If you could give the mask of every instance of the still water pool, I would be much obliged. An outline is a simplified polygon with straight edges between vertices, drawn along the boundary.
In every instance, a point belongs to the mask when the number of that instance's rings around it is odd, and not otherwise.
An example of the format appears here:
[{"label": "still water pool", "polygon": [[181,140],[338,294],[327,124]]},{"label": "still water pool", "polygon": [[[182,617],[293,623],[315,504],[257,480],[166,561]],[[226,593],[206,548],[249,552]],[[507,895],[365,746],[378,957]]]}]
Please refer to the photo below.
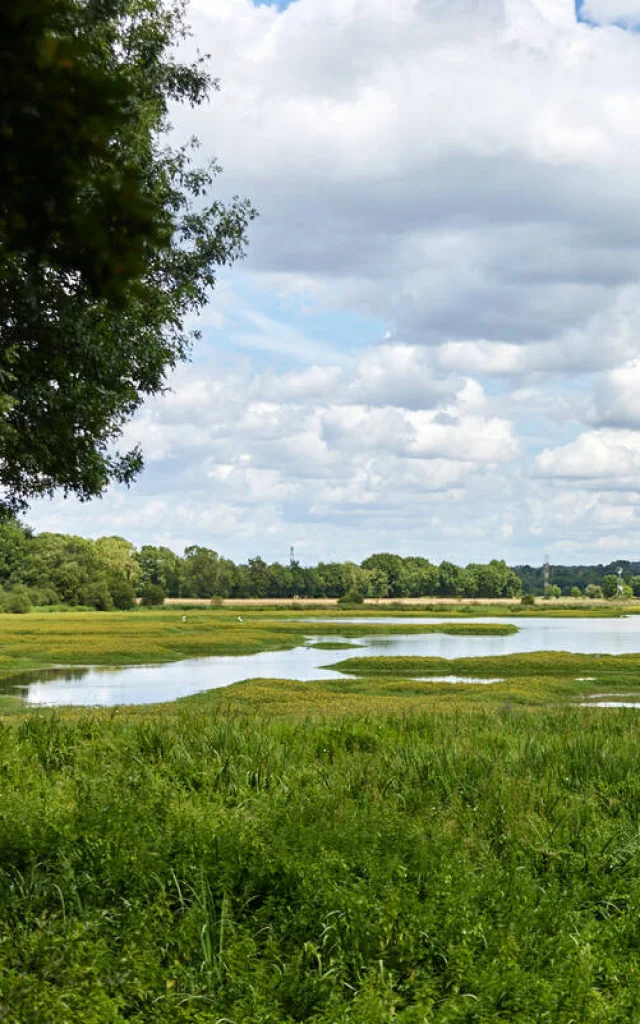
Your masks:
[{"label": "still water pool", "polygon": [[[27,704],[38,706],[105,706],[164,702],[252,678],[283,678],[304,681],[344,678],[343,674],[326,667],[347,657],[386,655],[401,656],[478,657],[551,650],[590,654],[613,654],[640,653],[640,620],[640,616],[619,619],[568,618],[564,619],[491,617],[472,619],[474,623],[512,623],[520,632],[507,636],[460,636],[441,634],[397,634],[358,638],[359,650],[332,651],[311,646],[328,638],[309,635],[303,645],[288,651],[274,651],[242,656],[222,656],[192,659],[166,664],[122,668],[62,667],[0,681],[0,693],[21,695]],[[376,624],[412,625],[442,622],[442,618],[355,618],[308,619],[309,626],[322,621],[365,625]],[[449,677],[445,680],[453,683],[466,681],[459,677]],[[331,637],[332,641],[348,643],[343,638]],[[475,679],[475,684],[498,681]]]}]

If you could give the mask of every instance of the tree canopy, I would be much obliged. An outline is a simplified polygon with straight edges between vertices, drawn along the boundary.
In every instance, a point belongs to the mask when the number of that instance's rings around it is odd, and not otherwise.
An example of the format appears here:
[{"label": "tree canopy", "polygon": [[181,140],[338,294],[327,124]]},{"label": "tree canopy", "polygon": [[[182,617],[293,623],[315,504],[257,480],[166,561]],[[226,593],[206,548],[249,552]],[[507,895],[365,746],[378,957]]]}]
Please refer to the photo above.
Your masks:
[{"label": "tree canopy", "polygon": [[185,318],[205,304],[219,268],[243,256],[248,224],[256,213],[248,201],[236,198],[226,205],[210,197],[219,168],[214,161],[200,167],[193,163],[196,142],[175,149],[167,145],[170,103],[200,104],[218,87],[201,60],[186,64],[175,57],[177,43],[187,32],[181,0],[5,0],[0,9],[0,425],[0,500],[5,508],[22,508],[30,498],[61,488],[84,499],[100,494],[111,480],[129,482],[143,465],[139,449],[118,453],[114,447],[124,424],[146,398],[165,389],[168,371],[187,357],[192,336],[185,328]]}]

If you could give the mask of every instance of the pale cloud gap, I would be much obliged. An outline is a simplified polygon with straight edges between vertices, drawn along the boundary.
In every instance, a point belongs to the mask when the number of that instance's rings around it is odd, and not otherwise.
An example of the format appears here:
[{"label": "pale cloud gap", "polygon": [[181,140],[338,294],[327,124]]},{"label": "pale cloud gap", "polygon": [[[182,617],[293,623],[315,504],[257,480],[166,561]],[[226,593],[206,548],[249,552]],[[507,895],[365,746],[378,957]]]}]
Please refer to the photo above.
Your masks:
[{"label": "pale cloud gap", "polygon": [[[466,560],[497,555],[540,562],[546,547],[586,560],[595,551],[636,557],[640,536],[634,487],[640,465],[640,417],[635,402],[640,376],[640,34],[616,26],[640,22],[640,3],[627,0],[586,0],[579,23],[571,0],[297,0],[284,11],[245,0],[193,0],[194,47],[209,53],[224,88],[206,110],[180,115],[177,131],[197,134],[225,168],[219,187],[251,196],[260,211],[245,268],[254,288],[249,300],[226,281],[202,320],[206,340],[198,351],[199,366],[176,374],[173,395],[149,404],[125,433],[144,447],[149,468],[126,499],[117,491],[87,512],[74,503],[35,507],[35,525],[127,534],[176,546],[197,540],[242,558],[256,549],[283,558],[291,542],[310,558],[359,557],[379,547]],[[344,329],[331,341],[302,320],[273,313],[279,299],[295,300],[316,314],[365,316],[380,324],[380,341],[363,347]]]}]

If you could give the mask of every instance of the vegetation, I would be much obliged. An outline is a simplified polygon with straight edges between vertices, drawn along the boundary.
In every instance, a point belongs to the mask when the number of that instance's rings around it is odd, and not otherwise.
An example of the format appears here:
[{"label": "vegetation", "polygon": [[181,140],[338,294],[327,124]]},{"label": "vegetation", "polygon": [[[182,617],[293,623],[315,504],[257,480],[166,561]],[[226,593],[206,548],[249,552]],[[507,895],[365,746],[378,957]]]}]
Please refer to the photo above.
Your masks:
[{"label": "vegetation", "polygon": [[164,390],[167,371],[187,357],[191,337],[184,324],[206,301],[218,268],[241,257],[253,208],[237,199],[227,206],[209,199],[218,165],[195,166],[190,146],[174,149],[168,144],[169,109],[174,103],[203,104],[216,85],[202,61],[183,63],[175,57],[186,30],[181,0],[105,0],[90,3],[73,0],[4,0],[0,13],[0,131],[3,173],[0,183],[0,415],[0,479],[4,507],[24,507],[29,498],[61,488],[85,498],[101,493],[111,479],[129,482],[141,467],[140,451],[113,454],[122,426],[146,397]]},{"label": "vegetation", "polygon": [[[103,537],[96,541],[75,536],[47,533],[37,535],[14,519],[0,523],[0,587],[9,590],[20,584],[40,593],[31,595],[31,604],[56,603],[89,605],[103,609],[130,607],[131,591],[158,605],[164,597],[243,598],[345,597],[347,604],[361,604],[364,596],[410,598],[431,594],[448,596],[454,588],[462,596],[506,596],[519,594],[519,581],[503,562],[494,561],[485,566],[474,564],[462,569],[444,561],[439,567],[422,558],[403,558],[393,555],[372,556],[361,563],[321,563],[312,567],[265,562],[259,555],[240,565],[203,546],[187,546],[182,557],[167,548],[145,545],[139,550],[122,537]],[[395,574],[389,575],[382,565]]]},{"label": "vegetation", "polygon": [[[617,591],[618,569],[622,567],[624,587],[628,589],[623,596],[640,595],[640,563],[620,559],[605,565],[601,564],[585,566],[549,565],[551,585],[559,588],[561,595],[579,597],[583,594],[591,598],[603,598],[603,588],[607,597],[614,597]],[[536,567],[519,565],[512,567],[521,581],[524,592],[540,595],[544,594],[544,571],[543,566]]]},{"label": "vegetation", "polygon": [[320,622],[311,626],[301,617],[296,618],[290,613],[285,617],[272,613],[246,613],[241,624],[234,613],[223,610],[190,611],[185,617],[179,612],[138,610],[132,613],[116,612],[101,615],[79,611],[72,615],[37,613],[27,616],[0,616],[0,676],[8,677],[22,672],[59,665],[123,665],[174,661],[197,656],[254,654],[262,650],[284,650],[300,645],[312,629],[314,634],[340,638],[395,633],[445,633],[453,635],[507,635],[516,631],[511,624],[488,624],[445,620],[437,624],[385,625]]},{"label": "vegetation", "polygon": [[395,697],[395,712],[367,713],[366,696],[360,715],[323,717],[301,696],[304,719],[290,712],[276,719],[240,707],[228,693],[224,707],[213,693],[155,710],[33,714],[7,721],[0,731],[3,780],[0,843],[0,996],[7,1024],[119,1024],[204,1024],[208,1022],[348,1024],[498,1024],[553,1020],[555,1024],[626,1024],[639,1014],[637,911],[640,894],[637,834],[640,746],[634,713],[475,711],[419,712],[413,698]]},{"label": "vegetation", "polygon": [[[0,726],[0,1003],[6,1024],[208,1024],[212,1021],[251,1024],[501,1024],[553,1020],[555,1024],[626,1024],[640,1014],[637,922],[640,897],[637,832],[640,749],[637,713],[568,707],[599,690],[640,695],[640,658],[542,653],[501,658],[350,658],[340,666],[353,675],[321,683],[256,679],[166,705],[98,710],[28,711],[5,696]],[[116,664],[289,647],[309,632],[302,615],[247,612],[242,619],[223,609],[181,613],[176,611],[0,617],[0,658],[4,674],[55,662]],[[336,624],[320,613],[312,628],[331,663],[332,635],[356,637],[378,632],[509,632],[515,627],[445,619],[436,625]],[[451,674],[505,680],[493,685],[451,685],[423,678]]]}]

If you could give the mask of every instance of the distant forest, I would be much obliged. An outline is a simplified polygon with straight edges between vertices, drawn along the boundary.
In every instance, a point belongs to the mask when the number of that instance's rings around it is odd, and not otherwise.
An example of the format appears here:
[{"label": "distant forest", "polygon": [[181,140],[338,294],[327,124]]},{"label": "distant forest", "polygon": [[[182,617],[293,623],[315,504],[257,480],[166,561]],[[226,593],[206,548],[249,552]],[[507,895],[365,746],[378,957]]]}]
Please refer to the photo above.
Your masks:
[{"label": "distant forest", "polygon": [[[423,596],[518,598],[522,593],[544,594],[543,567],[519,566],[509,568],[503,560],[459,566],[446,560],[436,564],[420,556],[404,557],[389,553],[376,553],[360,562],[321,562],[314,566],[303,566],[296,561],[268,563],[258,555],[239,565],[206,546],[189,545],[181,556],[164,546],[144,545],[139,549],[122,537],[105,537],[95,540],[55,533],[36,533],[16,520],[0,523],[0,608],[18,611],[34,606],[58,605],[85,606],[106,610],[132,607],[139,596],[146,604],[158,604],[165,598],[280,598],[309,597],[322,598],[361,597],[409,599]],[[565,567],[551,565],[549,597],[564,595],[615,596],[618,566],[623,567],[625,595],[640,594],[640,562],[617,562],[606,565]]]},{"label": "distant forest", "polygon": [[[583,594],[589,587],[604,588],[605,596],[613,596],[609,591],[615,592],[617,585],[617,574],[620,567],[623,571],[622,578],[627,596],[630,588],[635,596],[640,596],[640,561],[630,561],[621,559],[605,564],[567,566],[549,564],[550,586],[559,589],[562,596],[569,596],[577,587]],[[517,565],[512,569],[521,581],[523,593],[538,595],[544,595],[544,566],[534,567],[527,565]]]}]

